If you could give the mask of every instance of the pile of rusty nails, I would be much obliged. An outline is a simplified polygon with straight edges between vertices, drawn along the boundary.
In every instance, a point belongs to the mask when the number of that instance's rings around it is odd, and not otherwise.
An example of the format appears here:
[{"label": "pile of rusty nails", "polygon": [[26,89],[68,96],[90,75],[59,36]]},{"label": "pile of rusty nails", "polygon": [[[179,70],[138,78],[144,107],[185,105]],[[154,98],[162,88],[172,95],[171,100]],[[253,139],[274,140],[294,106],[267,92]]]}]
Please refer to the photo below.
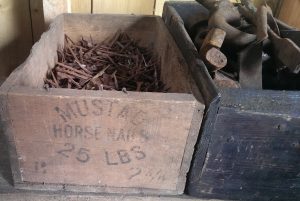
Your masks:
[{"label": "pile of rusty nails", "polygon": [[151,50],[144,48],[138,46],[137,41],[132,40],[127,34],[119,31],[107,44],[101,43],[94,43],[92,37],[90,37],[90,41],[86,40],[82,37],[80,41],[75,43],[69,36],[65,35],[65,46],[63,50],[58,50],[58,61],[55,67],[48,72],[45,79],[45,88],[64,88],[86,90],[113,90],[127,92],[127,91],[148,92],[167,92],[168,90],[160,79],[160,63],[157,57],[154,56]]},{"label": "pile of rusty nails", "polygon": [[[228,0],[196,0],[209,10],[209,19],[198,23],[197,32],[193,39],[199,51],[200,56],[206,65],[212,76],[216,81],[220,80],[226,82],[227,87],[241,88],[247,88],[262,89],[263,78],[262,71],[263,54],[267,57],[270,56],[264,53],[266,47],[270,47],[270,55],[276,59],[276,69],[274,69],[274,64],[272,70],[276,73],[283,70],[287,72],[287,74],[292,76],[299,73],[300,69],[300,48],[291,40],[286,38],[282,38],[279,25],[284,26],[282,22],[274,18],[271,8],[265,2],[258,7],[253,4],[252,0],[241,0],[241,3],[235,5]],[[223,49],[227,49],[227,52],[222,52]],[[237,57],[239,60],[231,59]],[[238,52],[235,55],[231,52]]]}]

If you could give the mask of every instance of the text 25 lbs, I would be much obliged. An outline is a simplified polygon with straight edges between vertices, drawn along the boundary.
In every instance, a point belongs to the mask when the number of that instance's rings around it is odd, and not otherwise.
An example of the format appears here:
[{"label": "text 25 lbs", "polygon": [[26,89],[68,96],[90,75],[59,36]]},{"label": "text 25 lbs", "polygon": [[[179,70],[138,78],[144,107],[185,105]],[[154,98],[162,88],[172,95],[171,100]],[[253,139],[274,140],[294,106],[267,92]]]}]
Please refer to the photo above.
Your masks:
[{"label": "text 25 lbs", "polygon": [[[120,149],[117,150],[113,152],[104,151],[104,155],[106,163],[108,166],[126,164],[130,163],[135,160],[142,160],[146,158],[146,155],[144,151],[142,151],[140,146],[133,146],[130,150]],[[76,160],[82,163],[86,163],[90,161],[90,150],[86,148],[78,148],[73,144],[69,143],[65,143],[64,145],[64,149],[57,151],[57,153],[66,158],[70,158],[72,154],[75,158],[76,158]]]}]

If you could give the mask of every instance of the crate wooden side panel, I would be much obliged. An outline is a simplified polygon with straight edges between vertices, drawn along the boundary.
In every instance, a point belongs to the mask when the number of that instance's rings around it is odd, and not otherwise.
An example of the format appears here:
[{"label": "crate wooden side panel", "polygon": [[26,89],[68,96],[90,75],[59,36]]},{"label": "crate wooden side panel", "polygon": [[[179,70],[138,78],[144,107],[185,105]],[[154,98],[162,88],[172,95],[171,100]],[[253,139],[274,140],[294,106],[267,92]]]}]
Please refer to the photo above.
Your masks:
[{"label": "crate wooden side panel", "polygon": [[299,103],[300,96],[298,92],[259,91],[252,90],[226,90],[222,92],[223,98],[217,116],[215,127],[212,133],[212,138],[204,168],[201,172],[201,179],[192,181],[189,186],[189,193],[194,196],[227,199],[258,200],[299,200],[300,182],[299,178],[300,168],[300,157],[299,153],[300,149],[300,110]]},{"label": "crate wooden side panel", "polygon": [[132,93],[125,95],[121,92],[100,94],[91,96],[87,93],[83,95],[73,96],[64,96],[49,92],[39,93],[32,91],[27,95],[29,90],[17,90],[8,94],[8,107],[10,118],[13,122],[12,127],[20,172],[19,182],[25,182],[53,184],[70,184],[88,186],[96,186],[103,191],[109,191],[111,187],[115,193],[115,188],[120,188],[120,192],[136,192],[130,188],[136,188],[144,192],[156,192],[173,193],[184,189],[177,189],[189,168],[181,169],[184,154],[192,155],[192,149],[185,149],[193,145],[193,141],[187,142],[189,135],[195,135],[188,140],[195,140],[197,136],[196,132],[192,132],[190,122],[201,120],[204,108],[190,95],[171,94],[143,95]]},{"label": "crate wooden side panel", "polygon": [[45,25],[44,15],[43,6],[43,1],[39,0],[31,0],[29,1],[30,5],[30,10],[32,29],[33,41],[36,42],[39,40],[43,32],[47,29]]},{"label": "crate wooden side panel", "polygon": [[[177,201],[209,201],[205,199],[200,199],[182,195],[178,196],[164,196],[130,195],[96,195],[92,193],[88,194],[87,193],[81,194],[76,193],[56,192],[51,192],[47,191],[42,193],[34,191],[19,191],[15,189],[11,185],[11,176],[8,151],[4,137],[4,133],[0,131],[0,192],[0,201],[16,201],[14,200],[23,201],[70,201],[68,200],[77,201],[87,201],[85,200],[94,201],[116,201],[120,200],[129,201],[170,201],[168,200]],[[208,200],[211,201],[222,201],[220,200]]]}]

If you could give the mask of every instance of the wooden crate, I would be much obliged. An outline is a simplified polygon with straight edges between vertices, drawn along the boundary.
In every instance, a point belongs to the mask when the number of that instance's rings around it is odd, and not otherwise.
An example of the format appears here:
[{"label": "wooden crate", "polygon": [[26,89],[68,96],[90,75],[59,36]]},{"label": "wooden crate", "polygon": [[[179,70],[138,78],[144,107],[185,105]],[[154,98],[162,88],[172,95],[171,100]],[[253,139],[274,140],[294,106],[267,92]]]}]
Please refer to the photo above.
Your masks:
[{"label": "wooden crate", "polygon": [[[44,34],[39,42],[35,44],[28,59],[15,71],[10,76],[1,87],[1,120],[10,144],[10,154],[15,186],[19,188],[99,192],[106,192],[166,194],[182,194],[185,186],[186,174],[189,169],[194,147],[198,134],[205,106],[201,102],[201,96],[191,76],[184,59],[160,17],[147,16],[64,14],[56,18],[49,31]],[[88,39],[91,34],[94,40],[100,42],[114,35],[119,30],[124,31],[132,38],[140,42],[140,46],[153,47],[154,53],[160,56],[162,69],[161,76],[166,85],[171,87],[170,93],[155,93],[96,91],[85,91],[65,89],[43,89],[43,80],[48,69],[53,68],[57,57],[57,49],[64,45],[64,34],[68,34],[73,40],[78,40],[82,36]]]},{"label": "wooden crate", "polygon": [[201,130],[201,137],[197,143],[192,164],[190,170],[186,189],[187,194],[197,197],[204,198],[239,200],[260,200],[264,201],[277,200],[300,200],[300,182],[299,178],[300,166],[300,109],[299,105],[300,95],[298,91],[251,90],[239,89],[225,89],[218,91],[211,80],[185,27],[196,21],[195,16],[203,19],[208,13],[200,4],[180,2],[181,3],[169,3],[165,5],[163,17],[170,31],[186,58],[192,71],[198,72],[200,78],[197,82],[202,83],[206,88],[202,89],[206,102],[207,112]]},{"label": "wooden crate", "polygon": [[0,201],[71,201],[116,201],[120,200],[125,201],[179,201],[225,201],[223,200],[199,199],[184,195],[171,195],[167,196],[145,195],[135,195],[113,194],[100,194],[90,193],[82,192],[84,193],[72,192],[61,192],[63,191],[56,192],[50,191],[46,191],[42,193],[38,191],[30,191],[26,190],[21,191],[11,186],[11,174],[9,160],[9,156],[8,151],[2,130],[0,128],[0,192]]}]

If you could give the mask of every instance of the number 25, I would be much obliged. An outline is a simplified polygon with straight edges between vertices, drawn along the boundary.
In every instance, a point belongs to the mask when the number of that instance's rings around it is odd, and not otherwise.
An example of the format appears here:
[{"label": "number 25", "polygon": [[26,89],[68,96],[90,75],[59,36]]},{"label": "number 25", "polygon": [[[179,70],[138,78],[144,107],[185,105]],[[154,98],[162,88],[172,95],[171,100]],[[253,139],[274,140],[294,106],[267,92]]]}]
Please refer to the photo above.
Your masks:
[{"label": "number 25", "polygon": [[[81,148],[77,151],[76,156],[76,158],[79,162],[84,163],[88,162],[90,160],[89,151],[89,150],[85,148]],[[71,153],[75,151],[75,146],[74,144],[66,143],[64,144],[65,148],[66,149],[63,149],[56,152],[59,154],[60,154],[65,157],[67,158],[71,157],[69,155],[69,153]]]}]

